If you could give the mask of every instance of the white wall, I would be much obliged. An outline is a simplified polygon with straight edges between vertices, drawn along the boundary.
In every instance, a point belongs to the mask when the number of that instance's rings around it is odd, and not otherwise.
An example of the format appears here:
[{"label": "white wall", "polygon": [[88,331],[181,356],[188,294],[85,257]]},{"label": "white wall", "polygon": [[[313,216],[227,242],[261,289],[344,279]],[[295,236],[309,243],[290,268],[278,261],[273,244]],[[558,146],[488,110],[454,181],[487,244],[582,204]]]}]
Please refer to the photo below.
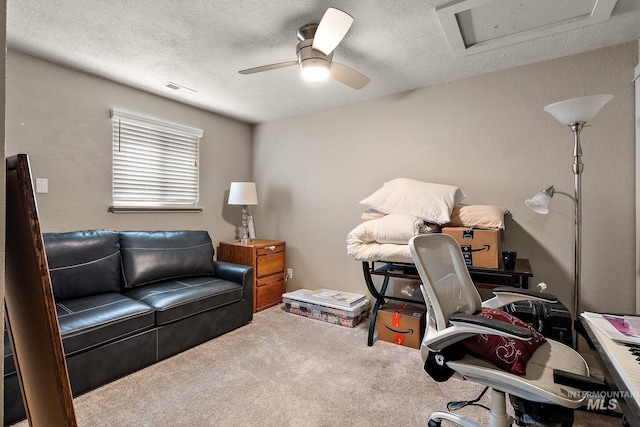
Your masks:
[{"label": "white wall", "polygon": [[[244,123],[127,87],[113,82],[58,66],[14,51],[8,51],[6,124],[7,128],[7,155],[26,153],[30,156],[33,177],[49,179],[49,194],[36,194],[43,232],[98,228],[159,230],[182,229],[207,229],[215,242],[235,238],[241,214],[239,207],[227,207],[226,202],[230,181],[251,180],[251,127]],[[200,163],[200,203],[206,210],[202,213],[115,214],[106,212],[111,200],[111,131],[110,107],[203,129],[205,134],[201,140]]]},{"label": "white wall", "polygon": [[[465,203],[499,205],[511,210],[501,248],[517,251],[520,257],[529,258],[534,272],[533,285],[543,280],[570,308],[573,277],[573,202],[560,196],[554,198],[549,216],[540,216],[528,210],[522,202],[541,189],[553,183],[557,190],[573,192],[573,133],[541,109],[548,103],[585,95],[609,93],[616,97],[582,131],[583,159],[583,310],[635,311],[635,164],[633,70],[638,58],[637,42],[397,94],[317,113],[256,125],[254,131],[254,175],[262,201],[255,211],[257,233],[263,237],[287,240],[289,267],[294,269],[294,279],[287,284],[288,290],[323,287],[367,293],[360,265],[346,254],[345,237],[359,222],[364,207],[357,203],[391,178],[405,177],[460,186],[469,196]],[[309,88],[322,96],[321,87]]]}]

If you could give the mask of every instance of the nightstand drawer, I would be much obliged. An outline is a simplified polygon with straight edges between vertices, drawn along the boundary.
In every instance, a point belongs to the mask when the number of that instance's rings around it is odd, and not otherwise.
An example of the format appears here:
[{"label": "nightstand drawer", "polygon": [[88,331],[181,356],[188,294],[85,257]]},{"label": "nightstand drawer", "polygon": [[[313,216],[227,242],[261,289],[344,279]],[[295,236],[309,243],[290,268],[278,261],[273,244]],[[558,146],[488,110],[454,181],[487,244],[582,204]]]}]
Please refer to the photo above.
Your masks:
[{"label": "nightstand drawer", "polygon": [[282,294],[285,293],[285,282],[283,274],[278,274],[270,277],[264,280],[260,280],[257,282],[256,293],[256,309],[261,309],[278,304],[282,301]]},{"label": "nightstand drawer", "polygon": [[256,252],[259,257],[262,256],[266,256],[284,252],[285,248],[285,244],[275,244],[273,245],[260,247],[256,248]]},{"label": "nightstand drawer", "polygon": [[283,273],[285,264],[285,252],[281,252],[271,253],[269,255],[257,256],[256,269],[255,276],[259,278],[273,274],[278,273]]}]

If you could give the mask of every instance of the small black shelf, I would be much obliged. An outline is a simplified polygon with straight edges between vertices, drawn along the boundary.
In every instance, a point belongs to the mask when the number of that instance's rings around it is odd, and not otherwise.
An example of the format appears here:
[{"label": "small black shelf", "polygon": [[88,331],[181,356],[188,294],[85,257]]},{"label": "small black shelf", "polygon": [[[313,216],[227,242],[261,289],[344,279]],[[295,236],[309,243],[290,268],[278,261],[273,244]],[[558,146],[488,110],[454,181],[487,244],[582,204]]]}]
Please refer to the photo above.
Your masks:
[{"label": "small black shelf", "polygon": [[[375,299],[370,320],[368,338],[368,346],[372,346],[375,332],[378,310],[389,300],[398,301],[417,305],[422,307],[426,307],[424,300],[414,300],[386,294],[390,278],[396,278],[421,280],[414,264],[401,262],[373,261],[374,262],[362,261],[364,277],[368,290]],[[528,279],[533,276],[530,264],[527,259],[517,259],[515,268],[506,270],[502,264],[497,269],[473,267],[469,265],[468,270],[477,288],[493,288],[499,286],[511,286],[528,289]],[[382,276],[383,280],[379,290],[374,284],[372,276]]]}]

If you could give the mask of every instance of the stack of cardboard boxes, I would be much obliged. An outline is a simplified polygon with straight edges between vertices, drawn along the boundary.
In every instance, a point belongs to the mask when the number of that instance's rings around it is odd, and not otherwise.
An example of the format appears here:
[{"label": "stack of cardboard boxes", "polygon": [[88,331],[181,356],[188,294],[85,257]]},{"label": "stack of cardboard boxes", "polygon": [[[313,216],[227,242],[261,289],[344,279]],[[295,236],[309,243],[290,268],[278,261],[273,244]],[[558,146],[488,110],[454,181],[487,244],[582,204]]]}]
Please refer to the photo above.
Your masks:
[{"label": "stack of cardboard boxes", "polygon": [[[426,308],[419,306],[391,301],[380,308],[377,319],[378,339],[414,348],[419,348],[425,331],[425,320]],[[443,227],[441,233],[451,235],[460,246],[467,267],[479,268],[496,269],[500,267],[500,229],[480,229],[464,227]],[[420,280],[394,278],[393,296],[418,301],[424,301],[420,292]]]}]

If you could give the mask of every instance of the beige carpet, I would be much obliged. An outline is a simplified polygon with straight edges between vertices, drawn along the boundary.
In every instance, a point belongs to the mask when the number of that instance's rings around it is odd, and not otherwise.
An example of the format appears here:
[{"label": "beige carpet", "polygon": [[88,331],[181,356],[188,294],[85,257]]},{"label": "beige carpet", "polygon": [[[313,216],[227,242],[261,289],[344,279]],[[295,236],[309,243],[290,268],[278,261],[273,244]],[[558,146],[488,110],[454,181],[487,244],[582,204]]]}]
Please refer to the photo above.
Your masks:
[{"label": "beige carpet", "polygon": [[[483,387],[465,381],[451,380],[445,383],[436,383],[423,372],[418,350],[378,341],[371,347],[366,346],[368,320],[355,328],[347,328],[283,312],[281,305],[256,314],[251,324],[74,399],[79,426],[368,426],[426,426],[432,411],[444,409],[449,400],[475,398]],[[619,420],[577,411],[575,426],[619,426]],[[484,425],[488,425],[488,413],[482,409],[467,407],[459,412]],[[490,404],[486,397],[481,403]]]}]

